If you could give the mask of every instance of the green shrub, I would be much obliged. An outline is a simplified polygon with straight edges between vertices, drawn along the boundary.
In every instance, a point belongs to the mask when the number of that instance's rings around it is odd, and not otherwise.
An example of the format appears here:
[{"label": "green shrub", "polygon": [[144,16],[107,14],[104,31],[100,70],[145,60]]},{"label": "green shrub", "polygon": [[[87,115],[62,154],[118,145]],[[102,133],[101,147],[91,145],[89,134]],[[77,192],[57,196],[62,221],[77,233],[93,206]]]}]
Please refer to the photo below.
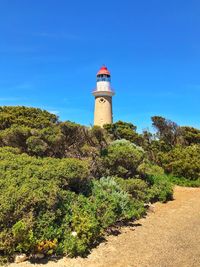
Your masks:
[{"label": "green shrub", "polygon": [[84,126],[68,121],[64,122],[60,122],[57,116],[41,109],[25,107],[13,107],[5,106],[0,108],[0,146],[8,146],[17,147],[23,153],[27,153],[32,156],[53,157],[59,158],[70,157],[78,158],[91,156],[81,151],[81,149],[84,145],[88,145],[88,147],[96,149],[99,153],[107,144],[107,136],[105,131],[99,127],[99,128],[90,129]]},{"label": "green shrub", "polygon": [[97,215],[103,228],[106,228],[111,225],[116,221],[133,218],[139,218],[144,212],[144,206],[142,202],[135,200],[126,192],[121,189],[120,185],[116,182],[114,178],[110,177],[102,178],[98,181],[93,181],[92,197],[91,195],[92,200],[95,204],[97,212]]},{"label": "green shrub", "polygon": [[141,162],[144,156],[144,152],[142,148],[137,146],[126,140],[118,140],[113,142],[112,142],[104,153],[103,160],[103,164],[105,171],[106,175],[114,175],[127,178],[132,177],[136,174],[137,174],[137,169]]},{"label": "green shrub", "polygon": [[148,186],[148,185],[144,180],[133,178],[131,179],[115,178],[115,180],[125,192],[129,193],[133,198],[138,200],[141,201],[147,202],[148,200],[147,192]]},{"label": "green shrub", "polygon": [[200,187],[200,179],[194,180],[190,180],[183,177],[175,177],[171,175],[168,175],[168,178],[170,182],[176,185],[188,187]]},{"label": "green shrub", "polygon": [[57,116],[46,111],[38,108],[34,108],[21,106],[2,106],[4,107],[0,107],[0,130],[4,129],[9,128],[14,125],[25,126],[33,128],[44,128],[48,126],[52,126],[52,124],[57,122],[58,120]]},{"label": "green shrub", "polygon": [[161,153],[160,156],[160,160],[162,164],[162,165],[166,172],[172,174],[173,176],[180,177],[184,177],[190,180],[196,180],[200,178],[200,145],[190,145],[192,146],[184,147],[176,147],[169,152],[167,153]]},{"label": "green shrub", "polygon": [[[61,223],[62,219],[65,215],[67,204],[73,202],[74,198],[74,194],[68,190],[78,191],[82,188],[86,182],[88,173],[87,163],[77,159],[52,159],[48,158],[42,159],[38,159],[23,154],[17,155],[10,152],[8,148],[0,148],[0,230],[1,234],[0,247],[0,254],[2,250],[4,253],[11,254],[15,251],[24,252],[31,251],[34,246],[32,242],[34,239],[35,245],[39,242],[46,241],[51,241],[56,238],[60,238],[62,231]],[[26,225],[28,215],[33,221]]]},{"label": "green shrub", "polygon": [[80,195],[72,205],[71,208],[72,213],[70,220],[70,232],[69,230],[65,232],[64,237],[63,245],[64,249],[62,250],[70,256],[85,255],[89,250],[92,244],[96,242],[101,232],[101,228],[97,217],[95,213],[96,213],[93,203],[87,198],[81,195]]},{"label": "green shrub", "polygon": [[[148,181],[133,178],[127,179],[109,177],[91,181],[89,177],[89,161],[72,158],[57,159],[53,158],[41,158],[31,157],[26,154],[19,154],[21,149],[5,147],[0,149],[0,255],[11,255],[16,252],[33,253],[39,252],[48,255],[55,253],[60,254],[64,253],[71,256],[85,255],[96,242],[106,229],[117,222],[134,218],[139,218],[145,213],[144,202],[157,200],[166,201],[172,196],[172,187],[168,180],[154,176],[150,177],[152,166],[144,170]],[[144,150],[125,140],[113,142],[102,157],[102,166],[108,173],[115,174],[121,173],[125,178],[138,173],[138,168],[144,157]],[[37,145],[31,147],[32,151],[42,144],[37,139],[30,137],[26,145]],[[102,136],[98,136],[100,145]],[[37,150],[36,154],[44,152]]]},{"label": "green shrub", "polygon": [[4,146],[6,147],[0,147],[0,154],[5,154],[3,153],[7,154],[5,153],[11,153],[17,155],[21,153],[20,149],[8,146]]},{"label": "green shrub", "polygon": [[151,175],[164,175],[164,171],[162,167],[153,164],[148,161],[146,162],[144,162],[139,165],[137,171],[138,169],[138,171],[142,176]]},{"label": "green shrub", "polygon": [[148,190],[148,196],[150,201],[153,202],[159,201],[164,202],[168,201],[173,199],[173,186],[171,182],[169,182],[168,177],[165,175],[159,176],[154,175],[154,176],[149,177],[149,179],[152,185]]},{"label": "green shrub", "polygon": [[[103,233],[106,228],[114,224],[118,221],[134,218],[138,218],[145,212],[143,202],[132,198],[130,194],[122,190],[122,189],[113,178],[103,178],[92,182],[88,181],[88,162],[75,159],[67,159],[39,158],[31,157],[25,154],[13,154],[9,148],[0,148],[0,255],[12,255],[16,252],[23,252],[28,254],[40,252],[49,255],[53,253],[61,254],[65,253],[71,256],[85,255],[96,242]],[[88,184],[89,190],[85,196],[80,193],[85,193]],[[12,152],[17,152],[16,149]]]},{"label": "green shrub", "polygon": [[21,220],[14,224],[12,227],[13,242],[15,246],[16,251],[21,252],[27,252],[32,251],[36,244],[36,240],[33,234],[32,227],[31,223],[30,225],[30,221],[29,219],[27,220]]},{"label": "green shrub", "polygon": [[26,140],[31,134],[30,128],[24,126],[12,125],[11,127],[6,129],[2,131],[0,131],[0,135],[1,145],[4,146],[8,146],[18,148],[21,152],[25,152],[27,148],[26,141]]},{"label": "green shrub", "polygon": [[41,139],[40,137],[34,136],[30,136],[26,141],[27,146],[28,150],[28,152],[32,155],[44,156],[45,155],[48,148],[48,144]]}]

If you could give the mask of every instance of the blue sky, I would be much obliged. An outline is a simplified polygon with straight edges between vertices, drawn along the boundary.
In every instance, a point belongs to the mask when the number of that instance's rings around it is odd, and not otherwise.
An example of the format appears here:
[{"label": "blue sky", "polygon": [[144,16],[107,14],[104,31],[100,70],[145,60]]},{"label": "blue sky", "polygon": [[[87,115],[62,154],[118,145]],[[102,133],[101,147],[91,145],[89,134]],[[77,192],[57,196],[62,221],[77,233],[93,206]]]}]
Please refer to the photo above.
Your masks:
[{"label": "blue sky", "polygon": [[106,64],[112,75],[112,84],[116,92],[113,102],[114,106],[114,120],[122,120],[131,122],[138,126],[139,131],[151,126],[150,116],[160,115],[175,121],[181,125],[189,125],[200,128],[200,17],[200,0],[127,0],[122,1],[66,0],[0,0],[0,105],[22,105],[38,107],[57,113],[61,120],[71,120],[83,124],[90,125],[93,121],[93,108],[94,100],[91,92],[95,86],[96,73],[102,64]]}]

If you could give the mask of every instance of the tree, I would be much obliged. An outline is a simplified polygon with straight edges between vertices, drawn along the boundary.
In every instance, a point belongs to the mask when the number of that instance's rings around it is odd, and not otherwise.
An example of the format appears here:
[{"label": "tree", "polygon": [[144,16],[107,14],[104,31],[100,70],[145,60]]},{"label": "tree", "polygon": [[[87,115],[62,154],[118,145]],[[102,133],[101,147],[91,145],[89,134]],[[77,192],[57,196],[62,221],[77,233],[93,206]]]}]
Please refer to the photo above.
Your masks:
[{"label": "tree", "polygon": [[192,127],[184,126],[185,127],[181,127],[182,131],[183,138],[185,142],[186,145],[196,144],[200,144],[200,130]]},{"label": "tree", "polygon": [[166,119],[160,116],[155,116],[151,118],[153,127],[157,130],[157,136],[161,142],[162,141],[163,141],[168,145],[169,149],[173,147],[174,145],[179,144],[182,142],[182,134],[181,127],[180,127],[174,122]]},{"label": "tree", "polygon": [[121,139],[125,139],[138,145],[141,144],[142,140],[142,138],[136,131],[137,127],[135,126],[131,123],[123,122],[124,121],[119,121],[117,122],[112,124],[108,124],[104,125],[104,129],[110,134],[114,140]]}]

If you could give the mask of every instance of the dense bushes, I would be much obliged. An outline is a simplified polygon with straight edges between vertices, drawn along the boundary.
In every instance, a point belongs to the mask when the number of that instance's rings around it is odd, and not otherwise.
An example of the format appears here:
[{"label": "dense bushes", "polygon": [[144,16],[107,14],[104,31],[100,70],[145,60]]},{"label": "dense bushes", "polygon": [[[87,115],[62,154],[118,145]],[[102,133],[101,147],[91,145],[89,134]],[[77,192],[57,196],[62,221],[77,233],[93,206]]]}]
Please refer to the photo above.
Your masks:
[{"label": "dense bushes", "polygon": [[125,180],[121,178],[115,178],[117,183],[120,184],[121,188],[125,191],[129,193],[135,199],[146,203],[150,202],[154,202],[158,201],[165,202],[173,199],[173,187],[172,182],[167,176],[161,175],[162,176],[156,175],[146,176],[147,180],[146,181],[139,179],[129,179]]},{"label": "dense bushes", "polygon": [[122,189],[115,179],[111,177],[101,178],[100,181],[94,181],[93,183],[92,196],[97,207],[97,211],[99,218],[100,216],[101,225],[105,228],[111,225],[115,222],[122,219],[139,218],[144,211],[144,207],[143,206],[141,201],[141,203],[134,201],[126,191]]},{"label": "dense bushes", "polygon": [[106,175],[116,175],[122,177],[129,178],[127,177],[132,177],[137,174],[137,169],[140,163],[141,163],[144,156],[144,152],[142,148],[135,145],[129,141],[125,140],[116,140],[110,144],[104,152],[103,162],[104,170],[105,168]]},{"label": "dense bushes", "polygon": [[[39,159],[22,154],[16,154],[17,150],[5,148],[0,150],[0,253],[11,254],[14,252],[24,252],[33,253],[39,251],[48,254],[55,253],[66,253],[70,255],[81,255],[88,251],[89,247],[96,242],[102,231],[119,220],[140,216],[144,211],[142,204],[137,203],[125,192],[124,192],[114,180],[107,178],[103,178],[99,181],[92,181],[88,180],[88,166],[87,162],[76,159],[55,159],[51,158]],[[79,193],[85,193],[87,197],[81,194]],[[87,188],[91,189],[85,192]],[[15,154],[8,150],[15,152]]]},{"label": "dense bushes", "polygon": [[19,154],[18,149],[8,148],[0,148],[0,255],[12,255],[16,252],[35,253],[39,252],[48,255],[55,253],[60,254],[66,254],[72,256],[83,255],[89,251],[91,246],[95,245],[99,238],[109,226],[113,226],[116,222],[133,218],[138,218],[145,213],[144,203],[149,202],[148,191],[148,186],[147,182],[137,179],[131,179],[125,180],[121,178],[109,177],[98,180],[88,179],[89,171],[88,162],[76,159],[63,159],[43,158],[45,159],[31,157],[25,154]]},{"label": "dense bushes", "polygon": [[143,180],[135,178],[124,179],[122,178],[116,177],[115,179],[116,181],[124,191],[128,193],[135,199],[140,201],[147,202],[149,201],[148,194],[148,183]]},{"label": "dense bushes", "polygon": [[[71,232],[64,241],[64,253],[73,256],[80,255],[84,255],[90,249],[91,245],[93,245],[97,242],[99,237],[103,234],[104,230],[118,221],[126,219],[135,218],[139,218],[145,211],[143,203],[136,202],[125,192],[124,192],[114,180],[113,178],[101,178],[100,181],[93,181],[92,188],[92,194],[87,198],[81,195],[77,197],[76,201],[72,205]],[[71,235],[74,233],[74,236]]]},{"label": "dense bushes", "polygon": [[148,196],[150,201],[153,202],[158,201],[165,202],[173,199],[173,187],[172,183],[168,178],[166,175],[153,175],[148,177],[149,181],[152,186],[148,188]]},{"label": "dense bushes", "polygon": [[150,175],[160,175],[160,176],[164,175],[164,171],[163,168],[148,161],[144,161],[138,166],[137,170],[140,174],[140,175],[144,177]]},{"label": "dense bushes", "polygon": [[58,120],[57,116],[46,111],[38,108],[30,108],[22,106],[10,107],[12,106],[2,106],[4,107],[0,107],[0,129],[3,130],[9,128],[13,125],[23,126],[40,129],[50,126],[51,126],[59,121]]},{"label": "dense bushes", "polygon": [[[200,140],[200,130],[190,127],[180,127],[175,123],[160,116],[156,116],[152,117],[152,123],[156,131],[154,134],[144,130],[143,134],[138,134],[134,125],[130,123],[119,121],[110,125],[105,125],[103,129],[96,127],[88,128],[69,121],[64,122],[60,122],[57,116],[41,109],[24,107],[0,107],[0,120],[1,124],[0,131],[0,147],[9,146],[18,148],[21,153],[26,153],[33,156],[63,158],[67,157],[80,158],[88,158],[92,159],[91,170],[92,175],[96,177],[111,175],[116,175],[122,177],[131,177],[141,172],[142,168],[148,168],[143,163],[143,159],[149,160],[149,165],[157,165],[155,168],[159,165],[164,168],[165,172],[171,174],[189,179],[198,179],[199,175],[199,160],[198,155]],[[133,145],[133,143],[139,145],[139,147]],[[137,170],[138,165],[142,166]],[[191,156],[192,162],[189,161]]]},{"label": "dense bushes", "polygon": [[0,234],[0,258],[6,256],[12,257],[16,252],[23,252],[29,255],[37,253],[75,256],[87,254],[109,227],[113,227],[117,222],[141,217],[145,212],[145,208],[149,202],[160,201],[165,202],[173,198],[173,184],[200,186],[200,165],[199,130],[188,127],[181,127],[170,121],[158,116],[152,118],[154,127],[158,130],[154,135],[146,131],[142,134],[136,133],[136,127],[130,123],[118,122],[111,125],[106,125],[103,129],[96,127],[89,128],[70,122],[60,122],[56,116],[40,109],[21,107],[1,107],[0,112]]},{"label": "dense bushes", "polygon": [[[95,127],[91,129],[69,121],[63,122],[59,122],[57,116],[46,111],[40,109],[24,107],[6,107],[0,107],[0,146],[10,146],[19,148],[22,153],[25,152],[32,156],[40,156],[44,157],[46,156],[59,158],[68,157],[74,157],[79,158],[88,156],[82,148],[86,145],[91,153],[94,149],[94,148],[103,149],[106,144],[105,133],[101,128]],[[89,156],[91,156],[90,152]]]},{"label": "dense bushes", "polygon": [[184,147],[176,147],[167,153],[161,153],[160,156],[160,160],[163,167],[167,173],[171,173],[173,175],[177,177],[184,177],[190,180],[195,180],[200,178],[200,146],[198,145],[190,145],[192,146]]}]

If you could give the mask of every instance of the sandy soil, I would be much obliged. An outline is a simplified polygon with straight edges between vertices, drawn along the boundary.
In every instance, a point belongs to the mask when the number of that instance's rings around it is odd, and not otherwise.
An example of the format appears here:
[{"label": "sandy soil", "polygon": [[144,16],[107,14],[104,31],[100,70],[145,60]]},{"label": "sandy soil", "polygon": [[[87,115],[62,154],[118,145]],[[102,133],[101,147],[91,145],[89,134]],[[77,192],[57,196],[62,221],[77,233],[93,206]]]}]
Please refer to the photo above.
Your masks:
[{"label": "sandy soil", "polygon": [[134,222],[132,226],[124,227],[118,236],[109,236],[105,243],[101,243],[98,247],[94,249],[88,257],[84,259],[81,258],[73,259],[64,258],[58,261],[51,261],[38,264],[32,264],[28,262],[17,264],[11,264],[9,267],[66,267],[200,267],[200,188],[186,188],[176,187],[174,196],[175,200],[166,204],[156,203],[153,209],[149,213],[147,217]]}]

